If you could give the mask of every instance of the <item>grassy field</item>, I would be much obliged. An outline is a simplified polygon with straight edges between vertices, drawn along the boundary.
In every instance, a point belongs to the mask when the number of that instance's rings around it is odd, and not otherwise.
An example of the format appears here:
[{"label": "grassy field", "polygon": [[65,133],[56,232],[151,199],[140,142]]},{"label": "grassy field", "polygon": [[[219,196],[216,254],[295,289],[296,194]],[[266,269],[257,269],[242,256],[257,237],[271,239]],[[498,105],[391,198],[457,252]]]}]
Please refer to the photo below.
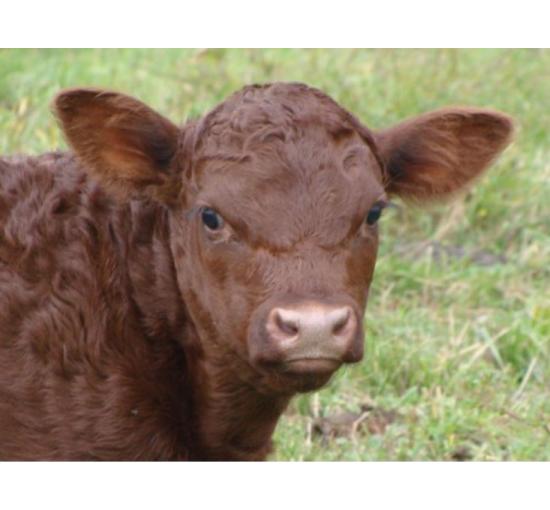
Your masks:
[{"label": "grassy field", "polygon": [[515,143],[471,192],[447,207],[411,208],[397,202],[383,218],[380,255],[366,318],[366,356],[362,364],[342,370],[323,391],[295,399],[276,430],[276,460],[550,460],[550,51],[546,50],[345,50],[170,50],[0,50],[0,153],[37,153],[62,146],[62,138],[49,112],[50,99],[61,87],[100,85],[133,94],[178,122],[203,112],[246,83],[278,80],[302,81],[323,89],[373,127],[383,127],[399,119],[448,104],[468,104],[500,109],[516,117],[519,127]]}]

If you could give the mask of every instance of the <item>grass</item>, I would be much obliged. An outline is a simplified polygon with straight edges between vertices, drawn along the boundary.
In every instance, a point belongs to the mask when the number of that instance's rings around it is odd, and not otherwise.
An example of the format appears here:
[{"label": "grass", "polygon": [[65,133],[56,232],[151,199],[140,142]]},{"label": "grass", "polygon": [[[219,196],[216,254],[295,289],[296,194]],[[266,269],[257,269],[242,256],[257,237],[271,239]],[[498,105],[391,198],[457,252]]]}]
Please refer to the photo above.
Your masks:
[{"label": "grass", "polygon": [[[60,88],[83,85],[103,86],[132,93],[178,122],[203,112],[246,83],[278,80],[303,81],[323,89],[373,127],[381,127],[408,116],[449,104],[468,104],[500,109],[516,117],[519,127],[516,142],[472,191],[452,204],[423,210],[398,203],[383,218],[380,254],[366,317],[366,357],[361,364],[342,370],[323,391],[295,399],[276,430],[274,460],[550,460],[550,65],[550,50],[142,50],[0,50],[0,153],[39,153],[64,144],[48,109],[52,97]],[[338,433],[330,426],[323,435],[315,433],[318,422],[329,423],[331,418],[345,412],[354,413],[355,428]]]}]

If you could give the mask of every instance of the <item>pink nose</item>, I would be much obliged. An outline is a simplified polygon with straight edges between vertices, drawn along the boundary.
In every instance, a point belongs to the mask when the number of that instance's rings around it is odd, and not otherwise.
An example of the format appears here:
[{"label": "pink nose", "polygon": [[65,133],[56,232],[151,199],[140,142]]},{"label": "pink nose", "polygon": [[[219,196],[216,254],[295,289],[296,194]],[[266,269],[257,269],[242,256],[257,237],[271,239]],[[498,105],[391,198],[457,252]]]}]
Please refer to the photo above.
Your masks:
[{"label": "pink nose", "polygon": [[288,363],[292,363],[296,366],[307,363],[311,364],[315,362],[335,365],[343,362],[358,361],[362,355],[362,339],[358,337],[358,323],[356,315],[350,306],[336,306],[313,302],[308,302],[289,308],[276,307],[272,309],[268,315],[266,327],[270,340]]}]

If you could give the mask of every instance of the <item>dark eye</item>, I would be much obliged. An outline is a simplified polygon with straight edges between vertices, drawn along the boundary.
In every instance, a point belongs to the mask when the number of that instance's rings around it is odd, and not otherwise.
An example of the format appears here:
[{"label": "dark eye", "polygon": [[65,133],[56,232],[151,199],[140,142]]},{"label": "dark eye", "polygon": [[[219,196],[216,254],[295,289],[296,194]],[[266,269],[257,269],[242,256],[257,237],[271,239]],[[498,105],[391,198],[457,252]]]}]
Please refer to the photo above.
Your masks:
[{"label": "dark eye", "polygon": [[222,228],[224,224],[223,220],[219,214],[214,210],[207,207],[201,210],[201,217],[202,221],[207,228],[214,231],[218,230]]},{"label": "dark eye", "polygon": [[369,211],[366,217],[366,223],[369,225],[374,225],[379,219],[382,213],[384,206],[383,204],[375,204]]}]

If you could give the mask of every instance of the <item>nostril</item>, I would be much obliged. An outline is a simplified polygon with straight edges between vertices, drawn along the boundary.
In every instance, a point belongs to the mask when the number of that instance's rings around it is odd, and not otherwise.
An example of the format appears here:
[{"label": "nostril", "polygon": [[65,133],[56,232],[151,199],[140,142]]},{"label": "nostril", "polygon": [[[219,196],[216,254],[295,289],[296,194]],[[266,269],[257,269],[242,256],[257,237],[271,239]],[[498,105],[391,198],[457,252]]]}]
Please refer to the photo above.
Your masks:
[{"label": "nostril", "polygon": [[332,333],[333,335],[337,335],[341,334],[344,329],[345,329],[349,319],[349,313],[344,317],[343,317],[334,323],[334,325],[332,328]]},{"label": "nostril", "polygon": [[283,317],[280,311],[276,310],[274,315],[275,323],[278,329],[286,335],[289,336],[295,336],[298,334],[299,330],[298,324],[296,320],[288,317]]},{"label": "nostril", "polygon": [[342,334],[348,325],[349,321],[350,321],[351,311],[349,308],[346,308],[344,312],[334,323],[332,330],[332,335],[338,335]]}]

